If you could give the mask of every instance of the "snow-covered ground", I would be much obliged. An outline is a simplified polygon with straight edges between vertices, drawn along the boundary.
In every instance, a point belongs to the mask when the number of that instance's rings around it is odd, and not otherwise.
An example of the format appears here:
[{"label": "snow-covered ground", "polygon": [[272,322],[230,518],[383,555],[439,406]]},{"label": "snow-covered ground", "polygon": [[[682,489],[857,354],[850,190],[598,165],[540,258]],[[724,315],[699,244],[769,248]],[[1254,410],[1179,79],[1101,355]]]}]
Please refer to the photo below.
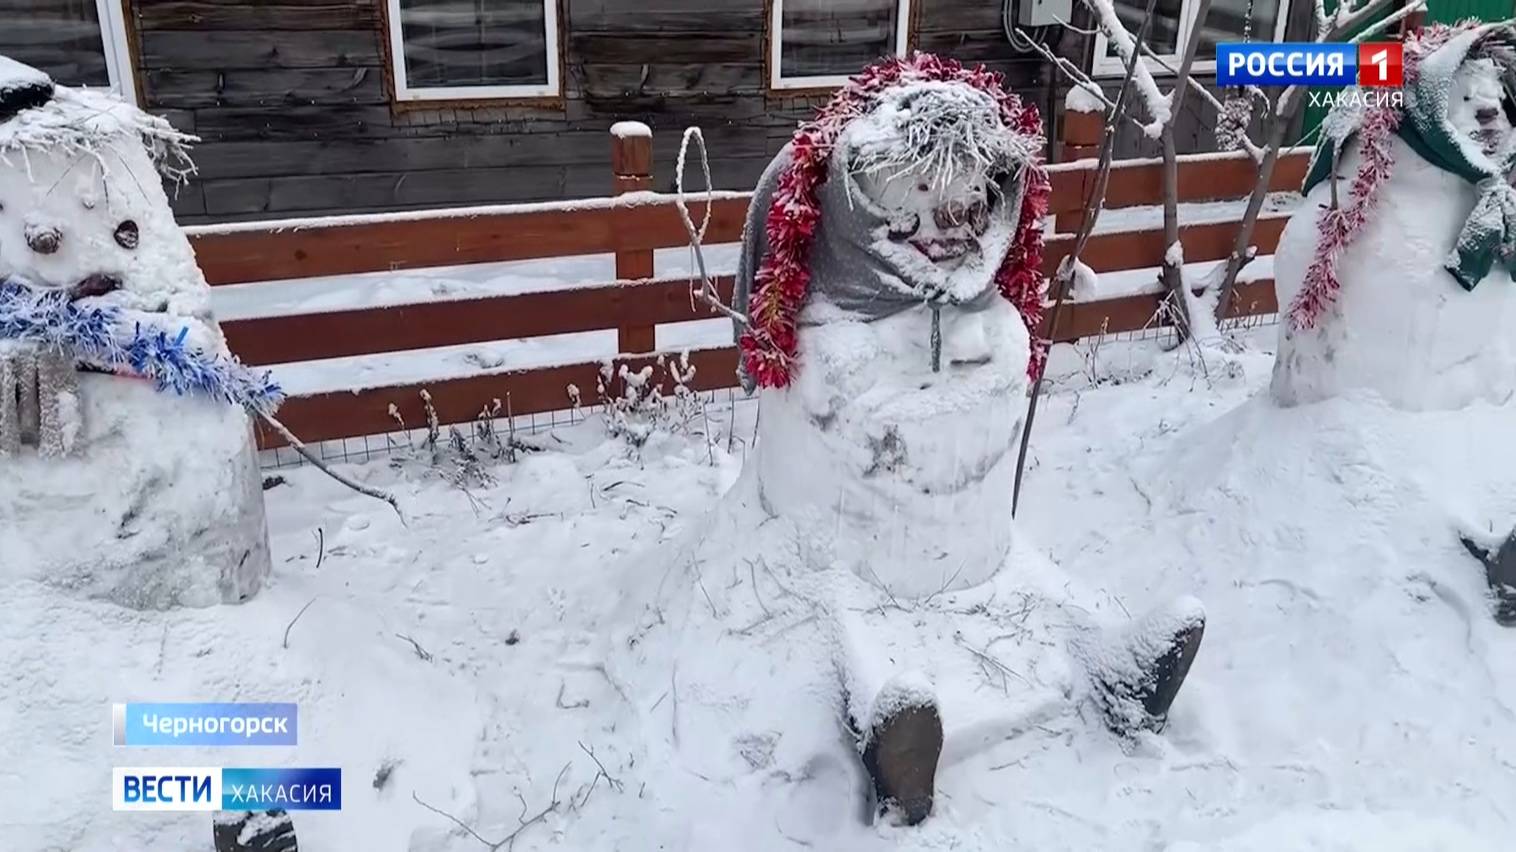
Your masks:
[{"label": "snow-covered ground", "polygon": [[[1058,348],[1053,392],[1038,415],[1018,534],[1120,610],[1138,613],[1177,594],[1197,594],[1210,613],[1205,643],[1164,733],[1124,746],[1085,714],[1062,715],[941,770],[935,816],[912,830],[862,824],[860,802],[821,795],[808,773],[769,773],[762,802],[742,798],[733,779],[671,774],[656,764],[606,670],[603,643],[618,610],[622,576],[700,520],[737,476],[754,433],[753,405],[719,406],[634,453],[595,419],[526,438],[544,447],[461,488],[421,450],[346,468],[351,475],[398,492],[409,521],[305,468],[278,471],[288,481],[266,492],[275,568],[267,588],[245,606],[139,613],[0,573],[0,850],[208,850],[211,827],[207,814],[114,814],[107,809],[110,765],[339,765],[345,773],[343,812],[294,815],[303,852],[470,852],[519,834],[501,849],[783,849],[824,849],[1347,850],[1507,850],[1516,795],[1516,637],[1489,618],[1482,575],[1456,542],[1455,525],[1503,534],[1516,517],[1509,434],[1516,408],[1411,414],[1353,399],[1282,411],[1257,396],[1268,383],[1275,330],[1260,329],[1240,355],[1163,352],[1153,341]],[[299,701],[301,744],[292,748],[144,750],[108,746],[109,704],[143,700]],[[772,690],[792,688],[777,670]]]}]

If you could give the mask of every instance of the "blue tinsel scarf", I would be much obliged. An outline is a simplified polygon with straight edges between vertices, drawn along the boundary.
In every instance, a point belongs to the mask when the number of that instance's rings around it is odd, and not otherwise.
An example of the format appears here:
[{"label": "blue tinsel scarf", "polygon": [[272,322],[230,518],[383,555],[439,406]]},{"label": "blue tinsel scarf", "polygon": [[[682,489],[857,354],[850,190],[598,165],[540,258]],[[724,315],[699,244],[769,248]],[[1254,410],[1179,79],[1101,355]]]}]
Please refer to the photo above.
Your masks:
[{"label": "blue tinsel scarf", "polygon": [[243,406],[255,414],[272,415],[283,400],[283,392],[267,371],[254,372],[233,358],[216,356],[186,346],[187,326],[172,335],[152,322],[161,315],[142,314],[134,321],[125,310],[115,306],[95,307],[71,303],[64,292],[35,289],[16,279],[4,278],[0,280],[0,339],[34,342],[63,351],[92,366],[113,371],[124,367],[139,375],[152,379],[159,391],[171,391],[180,395],[203,395]]}]

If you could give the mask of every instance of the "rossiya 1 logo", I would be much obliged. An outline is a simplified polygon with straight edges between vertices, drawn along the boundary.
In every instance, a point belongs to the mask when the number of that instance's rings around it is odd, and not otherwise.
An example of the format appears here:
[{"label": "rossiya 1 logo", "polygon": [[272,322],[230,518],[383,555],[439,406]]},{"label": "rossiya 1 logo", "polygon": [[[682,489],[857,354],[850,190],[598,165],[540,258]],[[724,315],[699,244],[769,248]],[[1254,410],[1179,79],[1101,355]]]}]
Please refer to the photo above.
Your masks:
[{"label": "rossiya 1 logo", "polygon": [[[1334,87],[1308,92],[1308,104],[1315,106],[1333,106],[1349,98],[1369,105],[1403,106],[1403,45],[1398,42],[1369,42],[1360,44],[1274,43],[1223,43],[1217,45],[1217,85],[1222,87],[1245,86],[1279,87],[1283,86]],[[1338,92],[1335,87],[1355,87]]]}]

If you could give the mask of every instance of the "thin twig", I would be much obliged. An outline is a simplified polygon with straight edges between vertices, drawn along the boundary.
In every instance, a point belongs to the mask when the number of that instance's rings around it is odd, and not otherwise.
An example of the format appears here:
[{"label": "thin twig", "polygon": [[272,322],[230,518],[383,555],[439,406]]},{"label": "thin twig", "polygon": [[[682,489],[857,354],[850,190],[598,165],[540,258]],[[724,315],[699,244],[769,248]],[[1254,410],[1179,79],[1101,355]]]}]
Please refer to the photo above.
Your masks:
[{"label": "thin twig", "polygon": [[[1063,260],[1055,277],[1056,297],[1049,316],[1048,346],[1050,351],[1056,340],[1065,301],[1071,289],[1079,257],[1090,239],[1104,204],[1114,153],[1116,127],[1128,109],[1130,90],[1138,60],[1134,51],[1128,60],[1124,78],[1107,121],[1102,140],[1095,181],[1085,207],[1088,213],[1077,235],[1073,249]],[[1030,438],[1047,369],[1045,365],[1033,384],[1027,416],[1022,429],[1013,486],[1012,517],[1014,518],[1018,507]],[[1139,43],[1152,17],[1155,0],[1148,0],[1146,15],[1140,28]]]},{"label": "thin twig", "polygon": [[566,689],[566,682],[561,682],[559,691],[555,703],[558,708],[567,710],[587,708],[590,704],[589,699],[583,699],[570,703],[565,703],[563,699]]},{"label": "thin twig", "polygon": [[318,571],[324,558],[324,528],[318,527],[316,531],[316,535],[318,539],[318,557],[314,568]]},{"label": "thin twig", "polygon": [[415,639],[407,635],[396,633],[396,637],[408,641],[413,647],[418,658],[425,662],[429,662],[433,660],[433,655],[425,650]]},{"label": "thin twig", "polygon": [[405,517],[396,498],[388,492],[358,483],[350,478],[336,472],[310,451],[308,447],[283,424],[270,414],[260,412],[259,416],[284,439],[300,455],[318,469],[340,483],[357,492],[383,501],[389,504],[400,518],[402,525],[406,525]]},{"label": "thin twig", "polygon": [[578,743],[579,748],[588,755],[598,768],[601,776],[605,777],[608,784],[614,790],[620,793],[623,789],[623,784],[620,780],[609,773],[592,748],[588,747],[580,740]]},{"label": "thin twig", "polygon": [[284,649],[288,649],[288,638],[291,630],[294,625],[304,613],[315,601],[317,597],[313,596],[297,613],[295,617],[288,624],[284,632],[282,645]]},{"label": "thin twig", "polygon": [[530,818],[525,816],[525,804],[523,799],[523,814],[517,818],[520,826],[496,843],[487,840],[471,827],[456,817],[424,801],[413,790],[412,797],[415,802],[428,810],[449,820],[488,848],[492,852],[503,848],[512,849],[515,841],[527,828],[545,819],[548,814],[556,812],[561,803],[558,797],[558,792],[562,779],[572,764],[568,762],[560,771],[554,783],[550,803]]},{"label": "thin twig", "polygon": [[955,642],[982,661],[1016,678],[1026,685],[1031,685],[1029,681],[1023,676],[991,655],[972,646],[960,635],[955,634]]},{"label": "thin twig", "polygon": [[[690,126],[684,131],[676,167],[675,204],[688,235],[698,271],[699,286],[691,290],[691,296],[703,302],[711,309],[748,328],[751,324],[749,318],[724,303],[720,298],[706,267],[702,247],[702,241],[710,222],[714,200],[714,192],[707,150],[701,129],[696,126]],[[689,143],[693,139],[698,143],[705,181],[706,205],[704,218],[700,229],[695,228],[686,203],[683,176]]]}]

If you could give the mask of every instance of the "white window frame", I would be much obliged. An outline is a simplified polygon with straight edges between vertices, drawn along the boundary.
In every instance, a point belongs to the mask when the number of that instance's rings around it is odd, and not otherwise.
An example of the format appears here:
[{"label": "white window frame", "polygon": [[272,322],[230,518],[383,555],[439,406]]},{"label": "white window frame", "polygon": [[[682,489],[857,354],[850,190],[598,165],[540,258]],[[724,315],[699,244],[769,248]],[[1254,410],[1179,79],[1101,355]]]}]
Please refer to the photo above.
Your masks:
[{"label": "white window frame", "polygon": [[[1119,56],[1107,56],[1108,42],[1103,31],[1097,29],[1095,40],[1091,74],[1096,77],[1124,77],[1125,67]],[[1179,32],[1177,36],[1177,49],[1181,50],[1187,44],[1195,23],[1198,0],[1183,0]],[[1144,56],[1142,60],[1147,69],[1155,76],[1173,75],[1178,67],[1181,58],[1177,52],[1172,54],[1159,54],[1158,59]],[[1291,0],[1280,0],[1280,7],[1276,19],[1276,26],[1271,41],[1276,42],[1283,41],[1289,17]],[[1213,59],[1196,59],[1192,66],[1192,72],[1204,74],[1214,73],[1217,64]]]},{"label": "white window frame", "polygon": [[[784,90],[836,87],[846,84],[853,74],[831,75],[793,76],[787,77],[782,74],[782,42],[783,34],[782,19],[784,0],[772,0],[769,23],[769,85],[771,89]],[[911,18],[911,0],[896,0],[896,36],[893,56],[900,57],[906,54],[909,42],[909,26]]]},{"label": "white window frame", "polygon": [[101,41],[110,89],[128,103],[137,105],[137,95],[134,70],[127,34],[124,0],[95,0]]},{"label": "white window frame", "polygon": [[427,101],[542,98],[561,96],[560,61],[559,55],[560,37],[557,0],[543,0],[546,47],[546,83],[541,85],[529,84],[489,86],[461,86],[413,87],[408,84],[401,21],[400,0],[387,0],[387,23],[396,100],[402,102]]}]

